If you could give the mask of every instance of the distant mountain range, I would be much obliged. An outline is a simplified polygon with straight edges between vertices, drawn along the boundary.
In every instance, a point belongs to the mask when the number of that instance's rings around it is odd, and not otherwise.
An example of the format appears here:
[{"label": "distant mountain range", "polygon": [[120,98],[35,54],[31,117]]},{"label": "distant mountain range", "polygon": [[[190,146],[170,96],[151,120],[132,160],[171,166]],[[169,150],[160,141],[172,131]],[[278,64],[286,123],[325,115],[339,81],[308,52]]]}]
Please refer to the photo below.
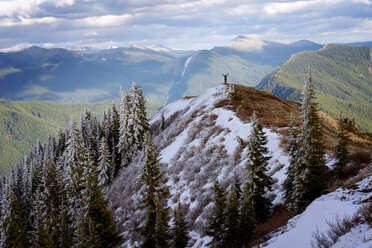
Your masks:
[{"label": "distant mountain range", "polygon": [[279,68],[261,80],[257,88],[273,92],[276,95],[284,99],[296,100],[300,100],[304,79],[309,70],[309,64],[313,76],[314,84],[317,100],[321,109],[334,117],[338,117],[341,113],[350,118],[354,118],[356,123],[361,129],[371,132],[372,128],[372,51],[371,47],[365,46],[351,46],[332,44],[328,44],[318,51],[312,52],[304,52],[293,55],[290,59],[278,67]]},{"label": "distant mountain range", "polygon": [[174,50],[160,46],[146,47],[139,45],[133,45],[128,48],[113,48],[91,52],[85,52],[60,49],[46,49],[34,46],[17,52],[0,53],[0,98],[10,101],[29,100],[46,100],[71,103],[94,102],[116,97],[119,87],[128,88],[133,81],[141,85],[144,91],[146,98],[153,102],[164,104],[186,95],[199,95],[207,89],[222,81],[222,73],[229,73],[229,78],[231,82],[254,86],[267,74],[293,54],[298,52],[318,50],[322,45],[307,41],[300,41],[288,44],[259,40],[243,36],[239,36],[226,46],[214,48],[210,50],[190,51]]}]

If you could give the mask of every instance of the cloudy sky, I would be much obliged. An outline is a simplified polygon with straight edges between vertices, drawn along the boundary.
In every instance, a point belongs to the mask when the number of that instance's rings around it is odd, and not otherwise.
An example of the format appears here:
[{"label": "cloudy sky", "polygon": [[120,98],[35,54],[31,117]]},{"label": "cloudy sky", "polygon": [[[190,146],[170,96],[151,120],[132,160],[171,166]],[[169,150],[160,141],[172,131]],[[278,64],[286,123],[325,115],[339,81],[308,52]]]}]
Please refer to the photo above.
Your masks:
[{"label": "cloudy sky", "polygon": [[319,43],[364,41],[372,40],[372,0],[313,0],[305,1],[235,0],[0,0],[0,50],[5,51],[23,48],[33,44],[45,47],[77,48],[87,46],[102,48],[110,46],[129,46],[134,43],[145,45],[159,44],[176,49],[208,49],[214,46],[226,44],[237,35],[252,35],[261,39],[288,42],[304,39],[308,39]]}]

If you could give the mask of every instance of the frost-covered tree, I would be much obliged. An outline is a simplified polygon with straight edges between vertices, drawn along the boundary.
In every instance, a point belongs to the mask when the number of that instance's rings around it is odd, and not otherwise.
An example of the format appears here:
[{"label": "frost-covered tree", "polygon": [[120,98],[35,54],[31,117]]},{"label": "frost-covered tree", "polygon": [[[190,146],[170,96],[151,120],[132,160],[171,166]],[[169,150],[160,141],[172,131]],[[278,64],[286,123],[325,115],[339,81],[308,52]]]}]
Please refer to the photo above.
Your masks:
[{"label": "frost-covered tree", "polygon": [[156,216],[155,233],[155,237],[156,247],[158,248],[169,247],[169,245],[171,237],[169,227],[169,220],[170,220],[167,207],[163,207],[162,204],[158,198],[156,200]]},{"label": "frost-covered tree", "polygon": [[343,171],[345,167],[346,167],[350,160],[349,156],[348,145],[350,141],[350,139],[345,128],[345,124],[344,120],[341,115],[340,118],[338,122],[338,142],[335,148],[335,153],[337,160],[334,170],[337,177],[340,178],[344,177]]},{"label": "frost-covered tree", "polygon": [[[1,228],[1,247],[8,248],[20,248],[29,246],[28,239],[26,232],[26,219],[24,210],[20,199],[17,195],[16,190],[13,179],[10,179],[9,183],[6,186],[5,191],[4,202],[1,215],[2,215]],[[9,178],[12,178],[12,172]]]},{"label": "frost-covered tree", "polygon": [[178,202],[178,207],[174,209],[174,215],[172,233],[172,238],[173,242],[172,244],[172,248],[183,248],[187,247],[190,238],[187,230],[188,228],[186,219],[182,209],[181,202]]},{"label": "frost-covered tree", "polygon": [[238,247],[239,239],[240,239],[239,226],[240,215],[239,208],[238,189],[237,189],[234,181],[232,181],[230,185],[229,192],[227,199],[226,207],[225,211],[226,219],[224,226],[225,231],[226,233],[224,238],[225,238],[224,244],[228,247]]},{"label": "frost-covered tree", "polygon": [[225,235],[225,231],[226,213],[225,208],[226,210],[226,193],[224,189],[220,185],[217,179],[214,183],[214,205],[212,213],[209,217],[208,225],[206,233],[207,235],[212,237],[211,242],[207,244],[212,247],[224,247]]},{"label": "frost-covered tree", "polygon": [[159,159],[159,155],[155,146],[148,135],[147,138],[147,149],[146,147],[147,155],[146,162],[145,162],[142,173],[141,178],[142,183],[145,185],[145,190],[139,207],[146,209],[146,220],[144,224],[138,229],[139,233],[143,235],[144,239],[145,239],[141,247],[154,247],[157,245],[156,236],[156,232],[157,216],[159,213],[157,210],[157,200],[163,206],[166,202],[168,198],[169,194],[169,188],[165,186],[163,180],[164,174],[161,170],[161,164]]},{"label": "frost-covered tree", "polygon": [[285,198],[288,203],[289,207],[291,204],[291,200],[293,192],[293,185],[295,173],[295,170],[298,158],[298,154],[297,154],[299,147],[298,148],[297,134],[298,128],[295,126],[292,114],[291,117],[289,131],[289,143],[288,152],[290,156],[289,163],[289,165],[286,171],[286,178],[283,183],[284,195]]},{"label": "frost-covered tree", "polygon": [[51,236],[50,237],[49,230],[50,226],[49,225],[50,223],[47,218],[48,218],[45,212],[45,203],[43,198],[40,192],[40,188],[39,187],[35,196],[35,202],[34,206],[35,220],[34,229],[32,232],[32,247],[39,248],[49,248],[56,247],[52,245],[53,240]]},{"label": "frost-covered tree", "polygon": [[130,129],[128,140],[129,144],[129,156],[133,156],[137,155],[139,151],[143,151],[145,147],[146,139],[146,135],[149,129],[148,125],[148,121],[145,106],[145,100],[143,95],[142,90],[136,83],[132,83],[130,94],[130,103],[131,109],[128,118],[128,125]]},{"label": "frost-covered tree", "polygon": [[296,161],[293,185],[293,191],[289,205],[292,210],[301,211],[305,209],[313,200],[321,195],[326,185],[326,175],[327,169],[325,165],[325,149],[323,141],[322,124],[317,113],[316,104],[314,101],[314,95],[312,78],[310,73],[304,85],[303,99],[301,109],[302,124],[299,128],[298,145],[298,151],[296,157]]},{"label": "frost-covered tree", "polygon": [[125,167],[129,164],[130,160],[130,155],[129,151],[131,146],[130,140],[129,140],[132,135],[133,129],[133,124],[129,122],[129,117],[131,110],[130,106],[131,102],[131,100],[130,95],[125,92],[126,91],[121,90],[120,95],[119,110],[120,116],[120,120],[119,139],[117,147],[118,151],[121,155],[121,163],[122,163],[119,168],[116,168],[116,173],[117,173],[119,169]]},{"label": "frost-covered tree", "polygon": [[69,136],[66,143],[66,149],[64,153],[65,161],[64,172],[64,176],[65,190],[66,190],[69,209],[69,214],[75,221],[73,221],[73,229],[78,228],[77,217],[84,215],[84,207],[82,192],[84,188],[83,172],[86,165],[84,157],[87,149],[83,146],[80,133],[75,121],[71,120],[69,128]]},{"label": "frost-covered tree", "polygon": [[261,223],[270,215],[271,209],[272,204],[269,199],[265,197],[266,191],[271,189],[273,182],[270,176],[266,175],[268,162],[271,157],[267,156],[268,152],[268,148],[266,147],[267,141],[265,134],[261,125],[258,120],[256,115],[254,111],[251,120],[252,130],[249,137],[247,146],[248,150],[248,158],[246,168],[248,171],[248,178],[247,180],[249,192],[251,197],[252,205],[254,210],[257,223]]},{"label": "frost-covered tree", "polygon": [[101,140],[100,144],[99,153],[100,154],[98,164],[98,169],[97,167],[98,173],[98,185],[102,187],[103,193],[106,194],[108,190],[108,188],[110,181],[111,171],[112,165],[110,152],[104,136]]},{"label": "frost-covered tree", "polygon": [[71,239],[71,231],[69,226],[63,226],[64,219],[70,219],[66,216],[62,216],[65,214],[65,207],[63,200],[67,198],[66,196],[66,192],[63,185],[62,174],[61,168],[57,165],[52,157],[47,157],[46,155],[45,159],[45,175],[43,181],[44,190],[42,193],[44,205],[43,211],[47,217],[48,225],[49,226],[48,231],[53,247],[63,247],[64,242],[61,241],[65,240],[64,236],[70,236],[69,239]]},{"label": "frost-covered tree", "polygon": [[78,239],[81,244],[81,239],[84,238],[84,244],[88,247],[116,247],[120,239],[115,226],[111,212],[108,209],[108,201],[104,197],[101,186],[99,185],[97,168],[94,164],[93,158],[89,155],[89,151],[87,151],[86,163],[83,180],[84,180],[83,201],[85,207],[84,210],[84,215],[80,216],[78,228],[80,234],[85,235]]},{"label": "frost-covered tree", "polygon": [[255,217],[255,213],[253,207],[250,193],[248,184],[245,184],[243,190],[242,199],[241,197],[240,206],[240,219],[239,224],[240,244],[244,247],[248,245],[251,238],[256,225]]}]

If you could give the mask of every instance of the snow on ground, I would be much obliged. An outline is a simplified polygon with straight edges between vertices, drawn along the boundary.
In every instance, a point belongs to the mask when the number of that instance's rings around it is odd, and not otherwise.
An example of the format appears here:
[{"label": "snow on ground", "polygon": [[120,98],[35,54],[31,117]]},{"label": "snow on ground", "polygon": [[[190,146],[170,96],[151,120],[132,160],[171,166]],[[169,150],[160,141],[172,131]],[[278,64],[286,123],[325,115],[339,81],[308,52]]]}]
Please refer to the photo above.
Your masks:
[{"label": "snow on ground", "polygon": [[371,248],[372,246],[372,228],[370,228],[368,224],[364,224],[354,228],[348,233],[342,236],[338,239],[337,243],[330,247],[333,248],[346,248],[344,247],[351,248]]},{"label": "snow on ground", "polygon": [[[311,243],[313,239],[313,234],[318,230],[321,232],[325,232],[329,230],[329,226],[327,223],[333,223],[336,219],[354,215],[362,205],[361,202],[366,199],[372,197],[372,192],[367,191],[363,192],[363,189],[371,188],[372,184],[372,175],[371,175],[358,184],[358,190],[340,188],[333,192],[322,196],[311,203],[303,213],[292,218],[283,229],[282,229],[267,242],[267,247],[278,248],[284,248],[291,247],[295,244],[296,247],[307,248],[312,248]],[[357,230],[353,230],[355,231],[344,236],[344,241],[340,240],[341,243],[333,247],[355,247],[346,245],[350,240]],[[372,235],[368,233],[366,234],[369,238]],[[354,246],[358,248],[363,246]],[[372,247],[367,245],[366,247]]]}]

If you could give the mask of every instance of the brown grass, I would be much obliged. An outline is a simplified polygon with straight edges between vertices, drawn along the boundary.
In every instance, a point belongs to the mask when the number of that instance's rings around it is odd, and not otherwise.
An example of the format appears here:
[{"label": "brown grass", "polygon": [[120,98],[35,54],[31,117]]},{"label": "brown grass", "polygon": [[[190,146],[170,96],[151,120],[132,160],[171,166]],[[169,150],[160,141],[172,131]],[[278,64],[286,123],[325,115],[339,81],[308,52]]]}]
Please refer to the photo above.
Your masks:
[{"label": "brown grass", "polygon": [[250,247],[252,247],[262,243],[266,241],[270,238],[268,235],[280,227],[285,225],[291,217],[292,218],[295,214],[295,213],[291,211],[288,210],[284,204],[281,204],[274,206],[272,215],[263,223],[258,225],[255,230],[252,239],[253,240],[250,244]]},{"label": "brown grass", "polygon": [[[239,118],[243,121],[249,121],[253,112],[255,110],[261,124],[266,127],[272,128],[285,127],[289,126],[291,113],[293,116],[296,125],[300,124],[300,102],[282,100],[271,93],[240,85],[235,85],[235,89],[242,96],[242,100],[222,100],[215,105],[215,107],[222,107],[236,111]],[[323,123],[323,129],[324,141],[327,148],[327,152],[333,151],[337,143],[337,129],[338,121],[321,111],[319,111],[318,114]],[[372,154],[372,140],[371,136],[355,128],[349,133],[351,141],[349,148],[350,152],[353,153],[362,150]],[[285,130],[280,130],[280,132],[285,132]]]}]

